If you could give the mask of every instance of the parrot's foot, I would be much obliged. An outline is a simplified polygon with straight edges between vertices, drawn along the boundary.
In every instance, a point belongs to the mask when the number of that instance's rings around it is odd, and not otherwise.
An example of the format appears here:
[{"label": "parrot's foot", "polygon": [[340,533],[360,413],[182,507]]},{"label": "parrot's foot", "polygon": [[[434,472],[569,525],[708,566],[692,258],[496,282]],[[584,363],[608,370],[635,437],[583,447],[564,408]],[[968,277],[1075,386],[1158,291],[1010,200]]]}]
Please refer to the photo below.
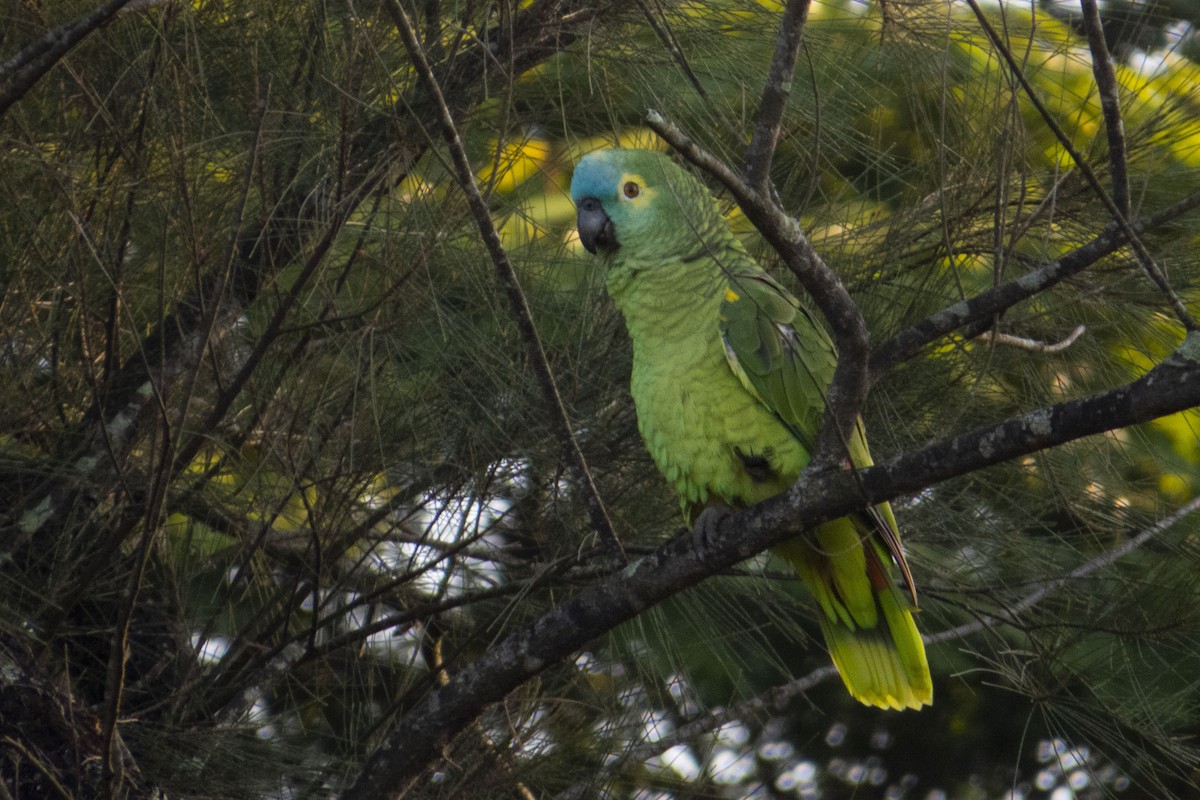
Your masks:
[{"label": "parrot's foot", "polygon": [[712,544],[717,536],[722,521],[734,512],[729,508],[724,506],[707,506],[700,514],[696,521],[693,531],[693,547],[697,555],[702,562],[707,560],[707,554],[712,548]]}]

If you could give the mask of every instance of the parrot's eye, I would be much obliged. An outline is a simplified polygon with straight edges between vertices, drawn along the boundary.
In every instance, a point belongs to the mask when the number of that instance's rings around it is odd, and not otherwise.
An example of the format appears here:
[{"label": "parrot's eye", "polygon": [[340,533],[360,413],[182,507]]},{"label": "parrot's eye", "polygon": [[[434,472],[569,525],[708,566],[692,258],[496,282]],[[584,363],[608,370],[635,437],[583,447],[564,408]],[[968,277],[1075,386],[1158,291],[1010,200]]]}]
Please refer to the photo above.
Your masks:
[{"label": "parrot's eye", "polygon": [[640,194],[641,188],[637,182],[629,181],[624,184],[622,191],[625,197],[632,199],[637,197]]}]

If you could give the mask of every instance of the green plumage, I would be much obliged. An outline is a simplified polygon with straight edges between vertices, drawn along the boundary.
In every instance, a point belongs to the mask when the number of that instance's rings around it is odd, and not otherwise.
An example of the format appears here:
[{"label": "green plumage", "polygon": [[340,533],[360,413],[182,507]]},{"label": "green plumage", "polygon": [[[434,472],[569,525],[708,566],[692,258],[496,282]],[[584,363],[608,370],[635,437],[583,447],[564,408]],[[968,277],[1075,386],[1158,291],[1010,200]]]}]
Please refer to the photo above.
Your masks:
[{"label": "green plumage", "polygon": [[[624,316],[633,345],[631,392],[637,408],[639,429],[655,462],[678,492],[687,515],[713,504],[736,507],[753,504],[789,489],[807,463],[824,408],[824,395],[837,361],[831,338],[782,286],[765,273],[735,238],[702,185],[659,152],[608,149],[585,156],[576,169],[571,192],[579,210],[580,235],[588,249],[602,251],[608,264],[607,289]],[[891,508],[883,503],[866,513],[825,523],[809,534],[774,549],[792,565],[820,606],[819,619],[831,656],[851,694],[862,702],[886,708],[918,708],[932,701],[932,687],[923,645],[912,618],[912,606],[896,575],[912,587]],[[849,447],[852,463],[863,467],[871,463],[861,424]]]}]

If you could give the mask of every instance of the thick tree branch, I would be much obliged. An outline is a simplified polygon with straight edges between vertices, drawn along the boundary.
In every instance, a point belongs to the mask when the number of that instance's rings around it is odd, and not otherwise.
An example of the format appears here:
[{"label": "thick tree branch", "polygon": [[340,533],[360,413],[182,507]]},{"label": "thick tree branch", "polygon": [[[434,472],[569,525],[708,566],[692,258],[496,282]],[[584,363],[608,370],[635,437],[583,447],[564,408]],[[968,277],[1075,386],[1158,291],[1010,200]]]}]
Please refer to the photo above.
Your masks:
[{"label": "thick tree branch", "polygon": [[5,115],[10,107],[20,99],[73,48],[115,16],[131,0],[109,0],[109,2],[47,32],[39,39],[28,44],[6,62],[0,65],[0,86],[5,87],[0,93],[0,120]]},{"label": "thick tree branch", "polygon": [[816,524],[901,495],[921,491],[936,483],[1080,438],[1142,422],[1200,404],[1200,334],[1190,334],[1178,351],[1138,380],[1116,389],[1041,409],[926,446],[851,475],[841,470],[813,474],[786,493],[722,519],[714,532],[696,532],[675,539],[619,573],[588,588],[491,648],[486,654],[454,675],[446,686],[428,695],[398,723],[366,764],[350,795],[368,800],[393,797],[398,786],[427,767],[447,741],[475,719],[488,704],[498,702],[518,686],[601,635],[653,605]]},{"label": "thick tree branch", "polygon": [[403,39],[415,69],[429,92],[454,164],[457,180],[464,193],[497,273],[498,279],[507,296],[529,360],[534,369],[546,405],[551,414],[554,429],[578,485],[582,488],[586,507],[593,530],[613,553],[624,557],[623,551],[584,455],[575,436],[529,307],[515,271],[502,244],[486,203],[479,189],[452,114],[408,16],[395,0],[388,0],[386,6]]}]

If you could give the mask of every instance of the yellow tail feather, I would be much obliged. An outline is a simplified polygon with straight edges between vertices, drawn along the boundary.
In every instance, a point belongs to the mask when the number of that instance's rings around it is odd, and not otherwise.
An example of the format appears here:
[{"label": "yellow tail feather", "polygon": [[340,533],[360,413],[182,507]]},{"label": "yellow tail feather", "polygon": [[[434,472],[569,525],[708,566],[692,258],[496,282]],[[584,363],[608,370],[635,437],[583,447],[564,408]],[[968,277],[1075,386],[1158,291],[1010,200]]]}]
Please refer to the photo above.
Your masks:
[{"label": "yellow tail feather", "polygon": [[868,554],[864,547],[875,547],[874,543],[861,537],[850,517],[821,525],[812,539],[801,537],[774,548],[776,554],[788,560],[820,606],[819,621],[831,658],[851,695],[864,704],[891,709],[919,708],[932,703],[932,682],[922,639],[913,619],[911,602],[892,581],[875,550]]},{"label": "yellow tail feather", "polygon": [[898,710],[907,708],[918,709],[932,702],[932,683],[922,641],[913,621],[911,611],[896,604],[895,589],[890,587],[879,593],[881,619],[887,622],[872,628],[851,629],[822,615],[819,622],[832,659],[851,695],[864,704]]}]

